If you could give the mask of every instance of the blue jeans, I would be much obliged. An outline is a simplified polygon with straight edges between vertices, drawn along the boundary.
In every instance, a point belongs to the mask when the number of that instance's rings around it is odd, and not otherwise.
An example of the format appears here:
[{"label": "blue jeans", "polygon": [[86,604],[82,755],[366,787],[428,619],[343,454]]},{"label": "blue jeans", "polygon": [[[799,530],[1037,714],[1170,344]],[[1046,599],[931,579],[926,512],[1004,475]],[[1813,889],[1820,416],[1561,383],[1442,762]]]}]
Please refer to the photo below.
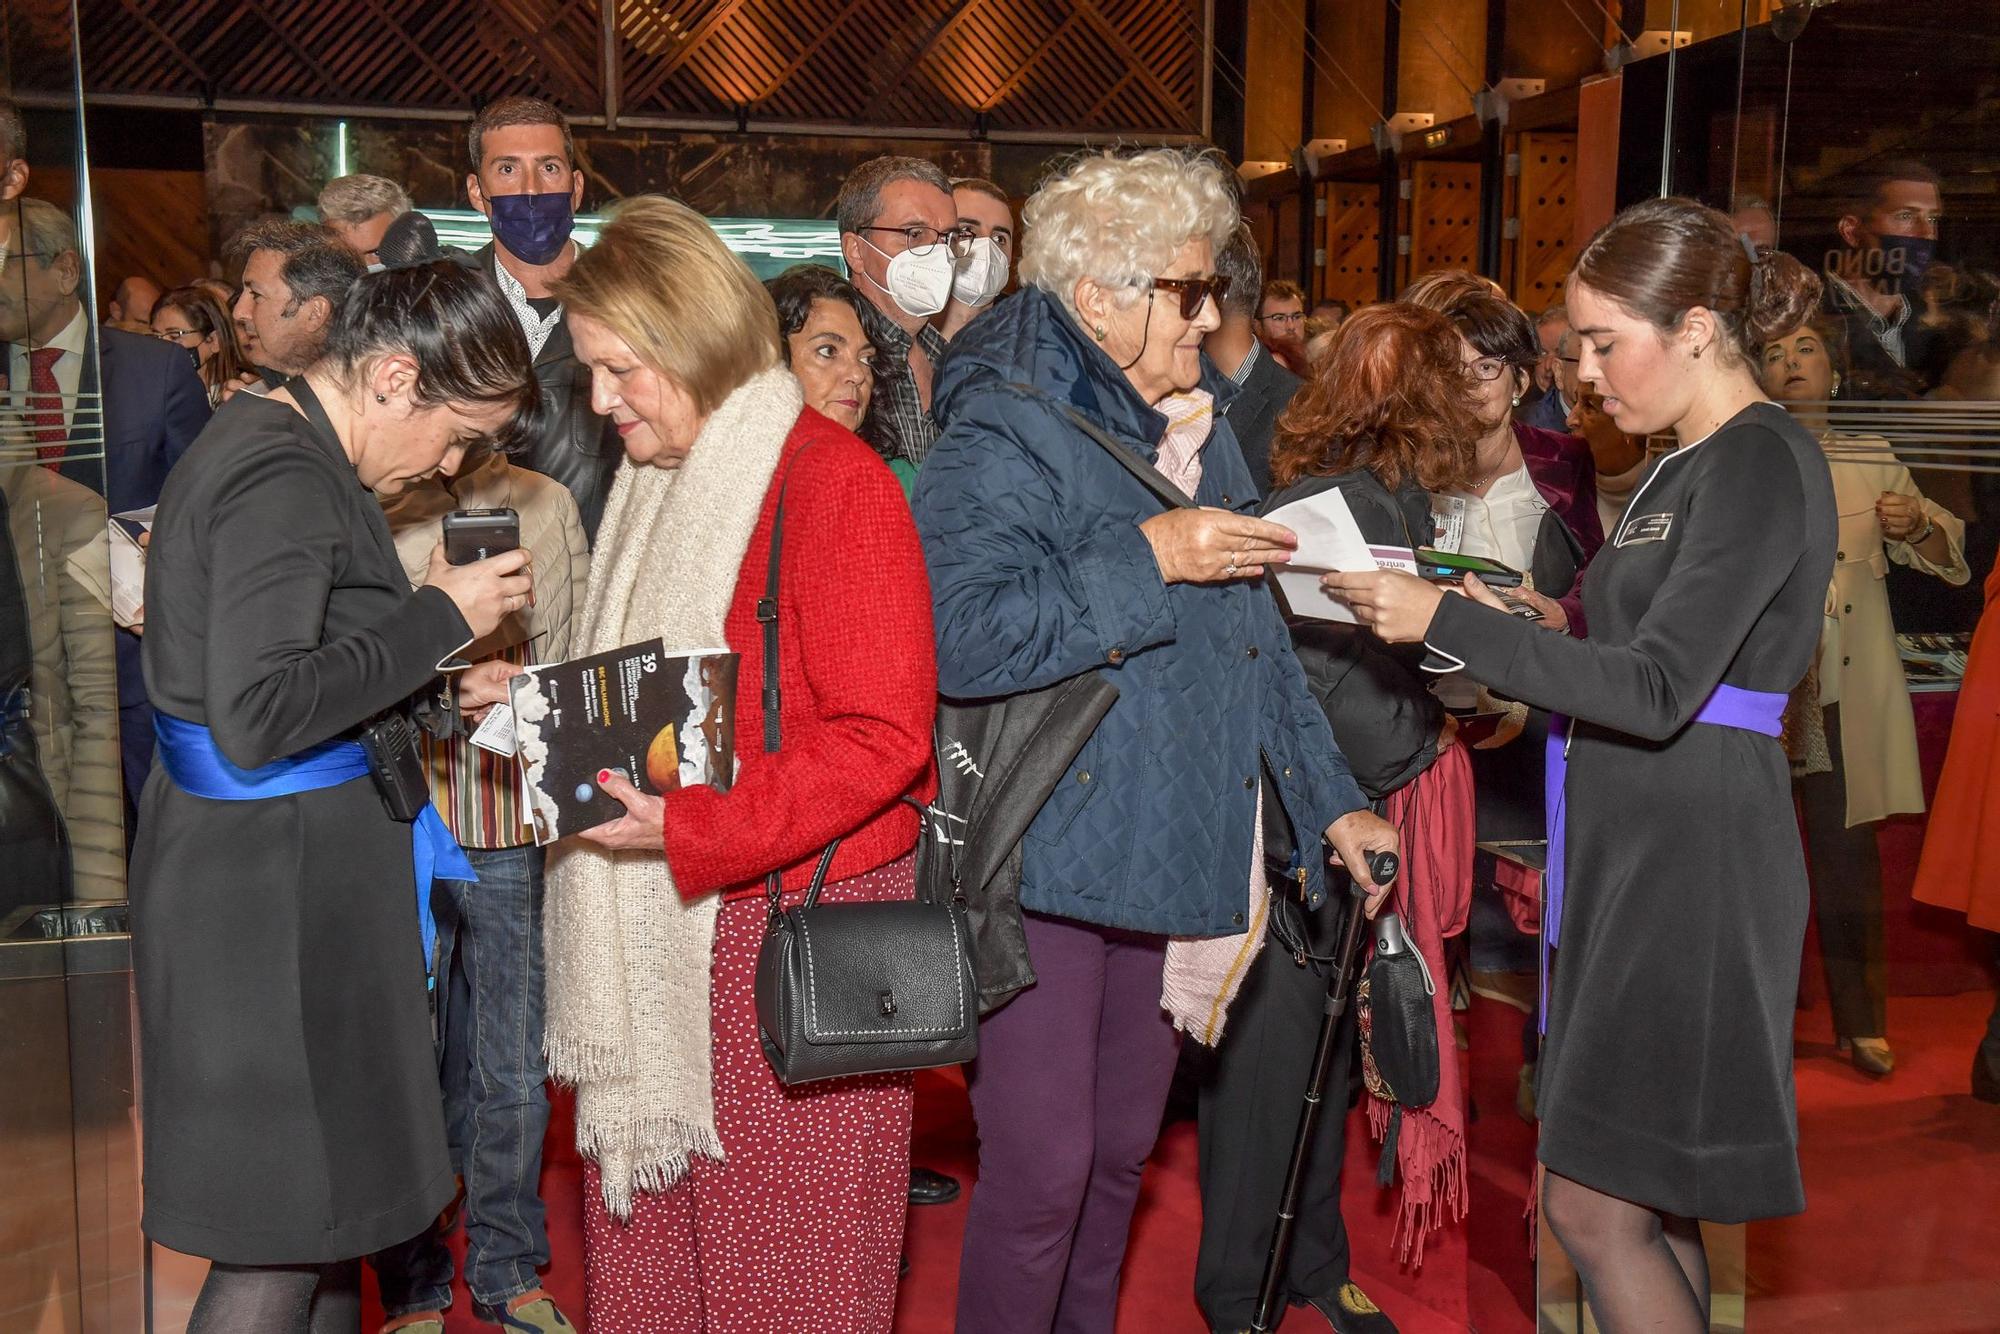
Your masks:
[{"label": "blue jeans", "polygon": [[[544,1206],[538,1193],[541,1153],[549,1117],[544,1056],[543,852],[542,848],[466,849],[480,882],[439,881],[434,900],[439,931],[438,1020],[441,1084],[453,1161],[464,1182],[468,1289],[481,1306],[497,1307],[540,1284],[536,1268],[549,1262]],[[436,1228],[374,1256],[386,1314],[392,1316],[449,1306],[454,1264],[443,1231]]]}]

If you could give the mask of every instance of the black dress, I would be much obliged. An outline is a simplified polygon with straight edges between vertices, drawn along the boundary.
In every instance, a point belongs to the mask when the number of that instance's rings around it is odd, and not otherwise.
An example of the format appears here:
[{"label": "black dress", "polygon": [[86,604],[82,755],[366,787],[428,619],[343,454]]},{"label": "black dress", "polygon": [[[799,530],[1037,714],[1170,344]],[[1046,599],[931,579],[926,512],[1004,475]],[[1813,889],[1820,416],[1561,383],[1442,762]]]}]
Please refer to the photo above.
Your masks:
[{"label": "black dress", "polygon": [[1567,775],[1566,901],[1539,1074],[1540,1158],[1549,1169],[1598,1190],[1675,1214],[1730,1223],[1802,1210],[1792,1069],[1792,1014],[1809,896],[1785,753],[1776,738],[1692,720],[1719,682],[1756,692],[1789,692],[1814,656],[1835,546],[1835,509],[1826,460],[1813,438],[1771,403],[1746,409],[1707,439],[1663,458],[1646,477],[1584,584],[1590,639],[1574,640],[1449,596],[1430,626],[1430,645],[1467,661],[1469,673],[1510,695],[1577,717]]},{"label": "black dress", "polygon": [[[146,1233],[173,1249],[236,1264],[324,1263],[369,1253],[421,1231],[453,1195],[417,929],[410,826],[391,821],[368,777],[314,792],[245,802],[189,796],[156,765],[144,790],[131,893],[141,1028]],[[440,660],[471,637],[454,604],[435,588],[411,592],[378,504],[333,439],[282,403],[240,395],[220,412],[167,480],[149,553],[144,661],[149,693],[158,711],[211,727],[229,761],[250,769],[340,736],[429,683]]]}]

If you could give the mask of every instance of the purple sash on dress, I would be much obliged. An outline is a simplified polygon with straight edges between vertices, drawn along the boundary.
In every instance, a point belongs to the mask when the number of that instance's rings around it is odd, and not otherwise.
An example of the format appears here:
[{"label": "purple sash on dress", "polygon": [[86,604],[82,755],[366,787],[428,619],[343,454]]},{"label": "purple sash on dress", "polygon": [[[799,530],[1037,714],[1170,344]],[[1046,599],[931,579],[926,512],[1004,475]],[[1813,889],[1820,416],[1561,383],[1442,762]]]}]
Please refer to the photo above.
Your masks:
[{"label": "purple sash on dress", "polygon": [[[1573,721],[1562,714],[1552,715],[1546,749],[1545,790],[1545,815],[1548,838],[1546,864],[1542,880],[1545,909],[1541,948],[1541,984],[1540,1031],[1546,1034],[1549,1003],[1549,950],[1558,947],[1564,898],[1566,829],[1565,797],[1568,743]],[[1755,692],[1719,683],[1692,722],[1756,732],[1775,738],[1780,735],[1788,695],[1781,692]]]}]

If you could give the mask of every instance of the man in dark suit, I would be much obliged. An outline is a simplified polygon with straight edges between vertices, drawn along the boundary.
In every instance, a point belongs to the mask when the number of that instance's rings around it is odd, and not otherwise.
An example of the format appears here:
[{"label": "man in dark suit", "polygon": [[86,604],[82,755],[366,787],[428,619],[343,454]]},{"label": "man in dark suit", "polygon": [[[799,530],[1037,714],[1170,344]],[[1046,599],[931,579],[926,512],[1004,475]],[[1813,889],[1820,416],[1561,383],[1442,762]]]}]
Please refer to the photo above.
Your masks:
[{"label": "man in dark suit", "polygon": [[[206,393],[187,351],[170,342],[110,329],[99,332],[97,359],[89,357],[89,322],[80,295],[84,267],[73,222],[66,213],[45,201],[23,197],[0,211],[0,340],[10,345],[7,371],[10,429],[48,467],[106,497],[110,513],[154,505],[168,472],[205,426],[210,414]],[[141,673],[138,635],[117,630],[118,693],[128,838],[133,827],[138,793],[152,764],[152,720]]]},{"label": "man in dark suit", "polygon": [[622,452],[613,423],[591,410],[590,372],[575,355],[559,302],[550,287],[568,272],[579,250],[570,235],[585,179],[576,168],[572,138],[563,115],[549,103],[529,97],[507,97],[488,105],[474,118],[468,136],[470,167],[466,185],[471,205],[489,219],[495,240],[476,255],[480,267],[496,284],[520,323],[529,345],[547,416],[540,437],[510,461],[562,482],[576,500],[585,531],[593,540]]},{"label": "man in dark suit", "polygon": [[1216,274],[1229,278],[1229,290],[1221,305],[1221,324],[1204,339],[1204,351],[1217,369],[1235,383],[1238,390],[1222,409],[1242,449],[1261,496],[1269,496],[1271,485],[1269,454],[1275,421],[1303,382],[1262,346],[1253,327],[1264,286],[1262,259],[1248,224],[1240,224],[1233,238],[1215,257]]}]

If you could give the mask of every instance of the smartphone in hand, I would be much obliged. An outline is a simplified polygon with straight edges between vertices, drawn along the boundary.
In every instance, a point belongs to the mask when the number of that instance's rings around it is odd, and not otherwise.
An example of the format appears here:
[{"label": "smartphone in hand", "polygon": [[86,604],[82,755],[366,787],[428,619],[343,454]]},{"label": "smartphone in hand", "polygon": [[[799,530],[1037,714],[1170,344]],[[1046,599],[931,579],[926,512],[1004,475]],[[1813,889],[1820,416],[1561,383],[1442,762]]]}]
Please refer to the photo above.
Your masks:
[{"label": "smartphone in hand", "polygon": [[453,565],[463,565],[516,549],[520,546],[520,527],[518,514],[513,508],[458,509],[447,514],[443,521],[443,540],[447,562]]}]

